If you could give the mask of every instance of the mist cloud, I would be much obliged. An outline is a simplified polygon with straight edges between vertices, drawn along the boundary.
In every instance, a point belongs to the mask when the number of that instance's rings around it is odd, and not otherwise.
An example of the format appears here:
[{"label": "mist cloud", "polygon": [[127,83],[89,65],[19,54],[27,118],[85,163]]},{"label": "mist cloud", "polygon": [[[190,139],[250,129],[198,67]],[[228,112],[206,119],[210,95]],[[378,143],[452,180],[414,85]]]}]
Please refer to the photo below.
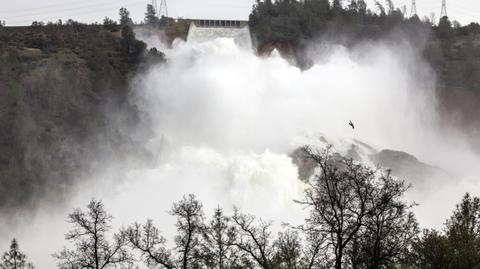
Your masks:
[{"label": "mist cloud", "polygon": [[[311,50],[310,56],[315,64],[309,69],[302,71],[274,53],[269,57],[257,57],[252,50],[237,46],[233,39],[218,39],[197,43],[177,42],[172,50],[167,50],[168,62],[153,67],[133,80],[130,102],[139,109],[141,129],[124,129],[135,140],[142,139],[143,149],[151,153],[152,158],[136,167],[105,161],[105,171],[84,180],[77,187],[77,195],[59,209],[54,207],[44,208],[26,226],[18,227],[17,236],[35,263],[42,267],[54,266],[49,255],[63,245],[62,234],[68,229],[63,222],[68,211],[73,207],[83,206],[93,197],[103,199],[107,209],[115,218],[115,227],[152,218],[162,227],[166,227],[165,233],[171,235],[173,219],[166,214],[172,203],[186,193],[195,193],[208,209],[212,209],[219,205],[230,209],[234,204],[265,219],[296,222],[302,220],[303,212],[292,200],[301,197],[304,183],[298,179],[298,169],[288,155],[298,147],[307,144],[323,145],[320,137],[326,137],[339,152],[346,152],[355,141],[361,141],[378,150],[387,148],[405,151],[432,165],[438,165],[459,179],[431,193],[411,193],[410,199],[422,198],[417,213],[422,225],[439,227],[463,192],[477,188],[477,184],[471,180],[476,170],[473,165],[479,159],[469,148],[461,133],[443,124],[438,117],[434,75],[409,43],[392,44],[388,42],[366,43],[350,48],[326,43]],[[53,234],[47,248],[42,243],[48,234]],[[351,120],[357,125],[354,131],[346,124]]]}]

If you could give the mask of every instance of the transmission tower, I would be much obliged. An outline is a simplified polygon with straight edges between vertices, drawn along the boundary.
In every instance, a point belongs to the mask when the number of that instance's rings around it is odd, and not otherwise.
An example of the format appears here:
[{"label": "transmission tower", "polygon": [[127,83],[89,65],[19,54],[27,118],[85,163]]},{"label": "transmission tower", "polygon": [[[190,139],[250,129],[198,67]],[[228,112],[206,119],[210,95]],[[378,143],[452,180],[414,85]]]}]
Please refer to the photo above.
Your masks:
[{"label": "transmission tower", "polygon": [[158,15],[159,17],[163,16],[168,17],[168,13],[167,0],[161,0],[160,5],[158,12]]},{"label": "transmission tower", "polygon": [[155,14],[156,15],[157,15],[158,9],[157,2],[156,0],[152,0],[151,3],[152,6],[154,10]]},{"label": "transmission tower", "polygon": [[158,13],[158,7],[157,2],[156,0],[152,0],[151,3],[152,6],[155,14],[156,16]]},{"label": "transmission tower", "polygon": [[413,15],[417,15],[416,0],[412,0],[411,10],[410,17],[415,16]]},{"label": "transmission tower", "polygon": [[446,0],[442,0],[442,7],[440,15],[440,18],[444,18],[443,17],[447,16]]}]

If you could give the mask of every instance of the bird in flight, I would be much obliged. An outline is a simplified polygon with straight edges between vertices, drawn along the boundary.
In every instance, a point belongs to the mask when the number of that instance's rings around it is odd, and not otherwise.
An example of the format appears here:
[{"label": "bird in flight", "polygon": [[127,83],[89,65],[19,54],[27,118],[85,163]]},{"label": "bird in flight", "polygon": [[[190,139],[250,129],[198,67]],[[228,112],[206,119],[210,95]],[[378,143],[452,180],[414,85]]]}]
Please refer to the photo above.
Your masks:
[{"label": "bird in flight", "polygon": [[352,121],[349,121],[348,125],[349,124],[353,130],[354,128],[355,130],[355,127]]}]

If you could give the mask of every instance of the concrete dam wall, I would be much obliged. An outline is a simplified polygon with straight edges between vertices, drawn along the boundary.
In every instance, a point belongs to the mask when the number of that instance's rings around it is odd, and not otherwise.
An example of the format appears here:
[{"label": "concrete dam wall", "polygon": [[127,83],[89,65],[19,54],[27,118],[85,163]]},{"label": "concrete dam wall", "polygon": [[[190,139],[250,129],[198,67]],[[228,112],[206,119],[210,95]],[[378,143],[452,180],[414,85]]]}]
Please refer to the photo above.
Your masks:
[{"label": "concrete dam wall", "polygon": [[199,43],[219,38],[233,38],[235,42],[238,46],[252,48],[252,41],[248,23],[247,21],[219,20],[192,20],[190,26],[187,38],[187,42],[192,42]]}]

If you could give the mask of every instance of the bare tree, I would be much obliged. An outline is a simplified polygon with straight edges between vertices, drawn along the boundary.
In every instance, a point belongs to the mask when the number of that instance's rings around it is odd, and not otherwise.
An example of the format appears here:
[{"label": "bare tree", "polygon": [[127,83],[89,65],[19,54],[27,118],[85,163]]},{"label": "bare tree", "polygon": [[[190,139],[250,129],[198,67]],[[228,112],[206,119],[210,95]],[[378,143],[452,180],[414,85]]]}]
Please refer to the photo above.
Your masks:
[{"label": "bare tree", "polygon": [[278,237],[274,243],[275,249],[275,256],[274,258],[276,267],[280,269],[281,268],[290,269],[299,268],[303,268],[302,263],[302,241],[297,230],[287,230],[284,232],[279,233]]},{"label": "bare tree", "polygon": [[34,267],[32,263],[27,262],[26,255],[19,250],[19,246],[17,241],[14,237],[11,242],[9,251],[5,252],[2,257],[2,260],[0,264],[0,269],[33,269]]},{"label": "bare tree", "polygon": [[[330,147],[321,152],[317,152],[308,147],[303,147],[306,157],[314,161],[320,170],[311,183],[305,194],[305,199],[297,202],[307,207],[310,212],[303,229],[326,235],[328,246],[325,255],[333,257],[333,268],[340,269],[347,263],[347,253],[349,249],[355,252],[359,236],[363,229],[375,230],[375,216],[382,223],[386,217],[390,217],[392,222],[398,221],[405,217],[403,205],[399,204],[396,210],[396,199],[404,193],[403,183],[398,183],[389,177],[379,178],[375,171],[361,164],[355,162],[351,159],[345,158],[337,154],[331,154]],[[378,232],[386,232],[382,229],[377,231]],[[380,242],[385,238],[379,237]]]},{"label": "bare tree", "polygon": [[391,178],[389,172],[386,175],[378,179],[377,185],[376,206],[373,212],[365,218],[364,226],[360,231],[351,249],[352,265],[358,268],[369,268],[373,269],[386,268],[392,268],[394,265],[405,262],[409,250],[413,241],[419,232],[418,225],[413,213],[409,210],[415,205],[408,205],[400,199],[408,188],[402,181],[398,181]]},{"label": "bare tree", "polygon": [[76,249],[72,250],[65,248],[59,252],[53,255],[58,261],[57,266],[62,269],[72,268],[70,269],[85,268],[98,269],[119,268],[125,268],[131,266],[133,259],[127,249],[128,240],[123,233],[113,235],[113,243],[108,242],[106,237],[111,228],[110,224],[112,217],[105,211],[103,203],[100,201],[93,200],[88,204],[86,212],[76,208],[73,213],[68,216],[68,222],[73,225],[73,229],[66,234],[66,239],[72,242]]},{"label": "bare tree", "polygon": [[241,213],[236,208],[232,219],[237,229],[237,238],[234,244],[239,250],[245,253],[260,267],[266,269],[270,269],[274,268],[274,258],[275,252],[270,229],[271,223],[260,220],[258,225],[256,225],[256,218],[252,215]]},{"label": "bare tree", "polygon": [[275,247],[275,258],[274,260],[275,268],[284,269],[303,269],[322,268],[326,268],[325,259],[323,259],[322,254],[325,249],[325,242],[324,238],[321,234],[315,233],[301,229],[298,227],[291,228],[279,233],[274,245]]},{"label": "bare tree", "polygon": [[145,262],[148,267],[156,267],[161,266],[168,269],[176,268],[172,258],[171,252],[165,247],[166,240],[160,233],[159,229],[154,226],[152,220],[148,220],[146,224],[142,225],[135,223],[124,232],[127,236],[129,241],[133,247],[141,252],[142,258],[144,258]]},{"label": "bare tree", "polygon": [[203,260],[201,249],[201,239],[205,229],[203,207],[192,193],[183,197],[181,201],[174,203],[169,213],[177,218],[176,226],[177,228],[177,234],[175,237],[175,249],[176,255],[171,253],[165,246],[166,240],[160,233],[159,229],[155,227],[150,219],[145,225],[134,224],[124,232],[130,243],[134,248],[140,251],[147,265],[152,268],[180,268],[184,269],[201,267]]},{"label": "bare tree", "polygon": [[303,264],[302,268],[310,269],[315,268],[326,268],[333,267],[329,263],[328,255],[327,257],[326,250],[328,246],[326,243],[326,236],[324,233],[313,230],[303,230],[305,237],[304,247],[302,261],[303,259]]},{"label": "bare tree", "polygon": [[205,226],[204,221],[205,218],[201,202],[196,199],[195,195],[190,194],[185,196],[184,196],[182,200],[174,204],[170,212],[171,215],[176,217],[177,221],[176,225],[177,229],[177,234],[175,237],[176,249],[179,254],[180,268],[185,269],[197,266],[201,259],[199,251],[200,249],[201,237]]}]

